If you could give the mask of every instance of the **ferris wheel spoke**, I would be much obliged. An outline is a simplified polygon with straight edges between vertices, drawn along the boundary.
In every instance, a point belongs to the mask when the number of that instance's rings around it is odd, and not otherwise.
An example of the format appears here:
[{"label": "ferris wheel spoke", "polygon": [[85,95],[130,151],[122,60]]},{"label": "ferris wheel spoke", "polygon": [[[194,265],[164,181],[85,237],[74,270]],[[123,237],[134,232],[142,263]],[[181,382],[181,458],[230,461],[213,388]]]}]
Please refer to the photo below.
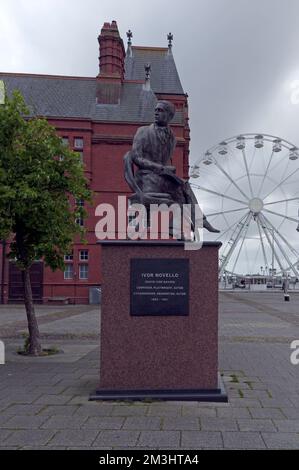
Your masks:
[{"label": "ferris wheel spoke", "polygon": [[217,161],[215,158],[214,162],[217,167],[229,180],[243,196],[248,200],[249,200],[248,196],[244,193],[242,189],[238,186],[234,179],[227,173]]},{"label": "ferris wheel spoke", "polygon": [[253,197],[253,192],[252,185],[250,177],[248,165],[246,157],[245,149],[242,149],[242,154],[245,167],[248,181],[251,195],[252,199]]},{"label": "ferris wheel spoke", "polygon": [[[274,226],[268,218],[264,215],[262,215],[262,216],[265,221],[272,229],[276,234],[276,243],[287,262],[289,267],[294,273],[296,277],[299,275],[297,270],[294,267],[283,247],[280,243],[278,239],[278,237],[285,243],[291,252],[297,256],[298,256],[298,252],[292,248],[292,247],[289,243],[285,238]],[[274,238],[274,233],[273,236]]]},{"label": "ferris wheel spoke", "polygon": [[263,176],[262,182],[259,189],[258,194],[258,198],[260,194],[265,180],[268,173],[269,168],[271,164],[274,153],[272,150],[272,152],[270,158],[267,165],[266,170]]},{"label": "ferris wheel spoke", "polygon": [[299,171],[299,168],[298,168],[290,174],[276,185],[274,189],[273,189],[263,198],[264,200],[268,198],[270,194],[271,194],[278,188],[286,181],[296,173]]},{"label": "ferris wheel spoke", "polygon": [[263,209],[265,212],[270,213],[274,215],[279,216],[279,217],[287,219],[296,223],[298,223],[298,219],[296,219],[292,217],[287,216],[271,210],[267,209]]},{"label": "ferris wheel spoke", "polygon": [[287,245],[288,249],[298,258],[299,258],[299,254],[297,250],[293,248],[285,237],[273,226],[269,219],[264,216],[264,217],[269,225],[270,225],[275,232],[276,232],[277,236],[281,238],[283,242]]},{"label": "ferris wheel spoke", "polygon": [[221,238],[228,232],[230,231],[228,230],[234,229],[232,228],[238,225],[238,224],[242,222],[242,220],[246,218],[247,214],[245,214],[236,222],[235,222],[232,224],[223,232],[214,240],[217,241]]},{"label": "ferris wheel spoke", "polygon": [[247,206],[247,202],[245,201],[240,200],[226,195],[209,189],[202,186],[197,185],[193,183],[190,183],[190,185],[197,189],[199,189],[203,191],[208,192],[215,195],[220,196],[224,198],[229,199],[244,205]]},{"label": "ferris wheel spoke", "polygon": [[249,270],[250,262],[249,260],[247,247],[245,244],[244,251],[246,257],[247,267],[248,267],[247,271]]},{"label": "ferris wheel spoke", "polygon": [[243,171],[243,163],[240,162],[238,156],[233,149],[229,146],[228,145],[228,150],[230,154],[231,158],[230,160],[234,162],[234,165],[238,165],[239,169]]},{"label": "ferris wheel spoke", "polygon": [[236,266],[241,252],[244,242],[245,241],[249,226],[252,218],[252,214],[250,212],[250,216],[247,222],[246,227],[244,231],[243,237],[241,242],[237,256],[233,266],[232,272],[234,273],[235,272],[235,268]]},{"label": "ferris wheel spoke", "polygon": [[[299,254],[297,250],[296,251],[289,242],[274,226],[268,218],[263,213],[263,217],[268,224],[269,224],[272,229],[280,239],[284,242],[290,251],[294,255],[298,258],[299,258]],[[288,261],[291,266],[292,264],[289,258],[288,257]],[[297,270],[295,275],[298,276],[298,273]],[[294,269],[293,272],[295,273]]]},{"label": "ferris wheel spoke", "polygon": [[246,218],[246,219],[244,223],[240,223],[240,227],[234,239],[234,233],[231,238],[232,242],[231,241],[231,246],[227,254],[228,255],[225,255],[220,267],[219,276],[221,276],[233,253],[237,245],[237,244],[241,237],[244,230],[244,228],[251,217],[251,213],[249,211]]},{"label": "ferris wheel spoke", "polygon": [[282,155],[280,160],[273,166],[271,170],[272,174],[274,174],[276,169],[279,167],[284,160],[285,159],[287,160],[287,164],[286,162],[285,168],[282,174],[281,179],[283,179],[284,178],[290,163],[290,161],[287,153],[286,153]]},{"label": "ferris wheel spoke", "polygon": [[266,254],[265,248],[262,236],[261,231],[260,221],[258,217],[257,216],[256,220],[258,228],[260,240],[262,249],[263,255],[265,266],[269,266],[268,263],[267,259]]},{"label": "ferris wheel spoke", "polygon": [[255,162],[255,158],[256,150],[257,150],[256,147],[254,147],[251,158],[249,166],[249,172],[250,172],[253,166],[254,160]]},{"label": "ferris wheel spoke", "polygon": [[251,269],[250,268],[250,272],[254,272],[254,269],[257,264],[257,260],[259,255],[261,246],[260,245],[257,247],[256,254],[250,265]]},{"label": "ferris wheel spoke", "polygon": [[221,253],[225,252],[227,244],[230,238],[229,233],[225,233],[227,234],[223,234],[221,241],[222,242]]},{"label": "ferris wheel spoke", "polygon": [[258,218],[260,218],[262,230],[264,231],[266,237],[270,247],[272,250],[273,255],[275,258],[282,271],[284,271],[284,269],[280,260],[280,259],[277,254],[274,247],[274,234],[273,236],[273,240],[271,244],[271,239],[269,233],[268,234],[268,229],[263,221],[260,217],[260,213],[257,217]]},{"label": "ferris wheel spoke", "polygon": [[224,211],[214,213],[206,214],[204,214],[208,217],[217,216],[217,215],[221,215],[234,212],[242,211],[247,210],[247,207],[242,208],[236,209],[235,209]]},{"label": "ferris wheel spoke", "polygon": [[299,197],[294,197],[296,198],[290,198],[281,200],[268,203],[265,203],[264,206],[276,204],[280,203],[293,201],[298,200],[299,200]]}]

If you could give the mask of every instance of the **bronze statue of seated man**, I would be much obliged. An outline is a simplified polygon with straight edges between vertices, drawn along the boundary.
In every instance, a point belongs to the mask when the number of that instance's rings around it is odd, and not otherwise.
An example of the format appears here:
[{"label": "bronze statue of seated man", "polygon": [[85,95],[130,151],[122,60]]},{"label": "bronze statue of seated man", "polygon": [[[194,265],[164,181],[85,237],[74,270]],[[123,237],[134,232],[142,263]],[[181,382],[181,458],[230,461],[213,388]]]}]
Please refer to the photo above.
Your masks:
[{"label": "bronze statue of seated man", "polygon": [[[135,134],[131,151],[127,152],[124,158],[125,164],[125,179],[134,193],[129,199],[131,203],[143,204],[149,210],[150,204],[166,204],[169,206],[175,203],[181,207],[185,204],[191,204],[191,226],[193,230],[196,226],[196,214],[195,207],[197,204],[197,200],[190,186],[189,182],[184,180],[176,175],[176,169],[172,164],[172,156],[176,143],[175,137],[169,125],[175,113],[175,108],[173,104],[163,100],[158,102],[155,108],[155,122],[148,126],[140,127]],[[213,228],[203,215],[203,227],[212,232],[219,232],[219,230]],[[134,163],[138,169],[134,175]]]}]

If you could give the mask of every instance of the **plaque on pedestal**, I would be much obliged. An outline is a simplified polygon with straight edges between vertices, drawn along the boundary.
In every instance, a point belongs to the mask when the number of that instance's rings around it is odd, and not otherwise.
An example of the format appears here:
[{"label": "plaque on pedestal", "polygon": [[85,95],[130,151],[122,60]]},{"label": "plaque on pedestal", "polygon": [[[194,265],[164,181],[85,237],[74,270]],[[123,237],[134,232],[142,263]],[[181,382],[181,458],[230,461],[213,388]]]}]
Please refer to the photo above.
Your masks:
[{"label": "plaque on pedestal", "polygon": [[133,315],[189,315],[189,259],[161,259],[131,258],[130,275],[131,282],[130,289],[131,300],[130,307],[130,314]]}]

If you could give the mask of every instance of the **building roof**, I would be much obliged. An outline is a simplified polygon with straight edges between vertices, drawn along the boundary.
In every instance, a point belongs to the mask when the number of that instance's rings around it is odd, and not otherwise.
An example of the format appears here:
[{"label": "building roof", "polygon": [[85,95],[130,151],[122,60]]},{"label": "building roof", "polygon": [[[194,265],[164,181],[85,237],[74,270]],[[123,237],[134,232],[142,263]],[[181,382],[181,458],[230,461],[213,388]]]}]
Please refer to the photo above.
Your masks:
[{"label": "building roof", "polygon": [[[4,81],[6,89],[9,95],[16,89],[22,93],[32,115],[63,118],[77,118],[90,119],[96,121],[135,122],[152,122],[154,118],[154,109],[157,99],[152,90],[145,91],[142,83],[124,83],[123,85],[119,104],[96,104],[96,94],[97,80],[90,78],[82,78],[34,75],[18,74],[6,74],[0,73],[0,79]],[[182,113],[178,111],[172,123],[183,123],[183,118]]]},{"label": "building roof", "polygon": [[127,53],[125,60],[125,79],[130,80],[144,80],[145,74],[144,67],[148,62],[151,66],[151,74],[150,79],[152,88],[155,93],[168,94],[184,94],[183,90],[176,67],[173,55],[167,48],[156,48],[131,46],[132,55]]},{"label": "building roof", "polygon": [[[6,89],[9,95],[17,88],[24,97],[32,115],[44,116],[50,118],[80,118],[98,121],[129,122],[152,122],[154,118],[154,108],[157,101],[155,93],[166,94],[184,94],[172,54],[167,48],[154,48],[133,46],[131,49],[132,53],[126,55],[125,62],[125,80],[121,88],[119,104],[97,104],[98,87],[105,87],[105,83],[93,78],[22,74],[6,73],[0,73],[0,80],[4,81]],[[151,63],[150,89],[144,88],[145,72],[144,65]],[[177,111],[172,123],[184,124],[184,118],[181,111]]]}]

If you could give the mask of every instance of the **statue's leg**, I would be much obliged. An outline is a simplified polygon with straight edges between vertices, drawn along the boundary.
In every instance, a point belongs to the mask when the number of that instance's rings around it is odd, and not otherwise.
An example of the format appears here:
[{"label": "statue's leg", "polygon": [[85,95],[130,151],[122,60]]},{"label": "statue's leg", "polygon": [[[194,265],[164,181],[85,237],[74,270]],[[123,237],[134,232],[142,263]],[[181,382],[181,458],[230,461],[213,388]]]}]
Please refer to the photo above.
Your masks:
[{"label": "statue's leg", "polygon": [[[196,205],[199,208],[197,199],[188,182],[186,182],[184,186],[184,190],[186,202],[186,204],[190,204],[191,210],[191,215],[190,213],[191,219],[192,229],[195,234],[196,226]],[[203,218],[205,218],[205,217],[202,213]]]},{"label": "statue's leg", "polygon": [[[189,204],[191,204],[191,218],[194,229],[198,226],[196,222],[197,222],[196,215],[196,206],[200,207],[199,206],[195,195],[190,186],[189,182],[186,182],[184,188],[185,193],[187,202]],[[203,227],[207,229],[209,232],[213,232],[217,233],[221,232],[219,230],[214,228],[208,221],[205,215],[200,211],[203,223]]]}]

